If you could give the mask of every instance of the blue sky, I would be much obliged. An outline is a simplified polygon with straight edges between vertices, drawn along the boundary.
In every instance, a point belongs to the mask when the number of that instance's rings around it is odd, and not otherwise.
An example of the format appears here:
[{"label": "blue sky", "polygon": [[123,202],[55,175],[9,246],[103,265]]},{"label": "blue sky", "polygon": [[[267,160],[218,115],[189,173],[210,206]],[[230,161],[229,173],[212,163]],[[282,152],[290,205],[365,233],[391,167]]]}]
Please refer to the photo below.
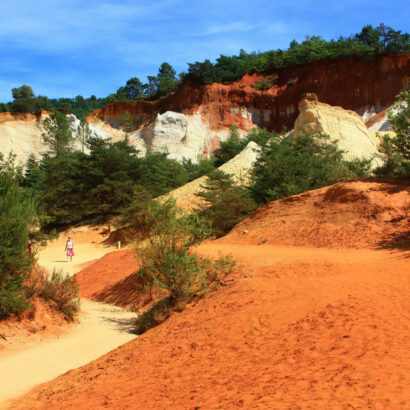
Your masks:
[{"label": "blue sky", "polygon": [[327,39],[350,35],[359,31],[366,24],[377,26],[380,22],[399,30],[410,32],[410,8],[407,0],[383,1],[354,0],[282,1],[205,0],[201,1],[165,0],[138,1],[122,0],[18,0],[10,1],[2,0],[0,11],[0,102],[11,101],[11,88],[26,84],[31,85],[36,95],[46,95],[52,98],[96,95],[102,97],[114,92],[130,78],[136,76],[146,82],[146,75],[156,75],[160,64],[166,60],[179,72],[187,70],[187,62],[203,61],[206,57],[213,60],[221,54],[237,54],[241,48],[247,51],[287,48],[292,39],[303,40],[305,35],[320,35]]}]

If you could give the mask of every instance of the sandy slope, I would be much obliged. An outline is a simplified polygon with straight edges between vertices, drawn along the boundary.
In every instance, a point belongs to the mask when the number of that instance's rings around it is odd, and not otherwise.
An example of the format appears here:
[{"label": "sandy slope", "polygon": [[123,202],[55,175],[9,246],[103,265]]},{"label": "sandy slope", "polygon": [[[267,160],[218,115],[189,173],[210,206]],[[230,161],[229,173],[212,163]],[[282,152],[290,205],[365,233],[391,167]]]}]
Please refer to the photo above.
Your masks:
[{"label": "sandy slope", "polygon": [[[215,408],[308,408],[312,409],[377,408],[405,409],[410,407],[410,377],[409,356],[410,300],[409,296],[410,254],[405,239],[409,232],[405,211],[409,204],[409,187],[407,183],[374,185],[374,180],[367,185],[362,180],[355,190],[344,190],[312,191],[308,196],[271,204],[247,220],[247,234],[242,234],[244,226],[221,240],[201,245],[197,250],[200,254],[214,256],[220,252],[231,253],[238,261],[237,270],[226,279],[226,286],[192,303],[182,312],[174,314],[168,321],[95,361],[36,388],[13,403],[10,408],[73,409],[106,408],[114,409]],[[285,246],[277,243],[280,238],[275,228],[278,216],[287,212],[288,203],[300,203],[289,227],[281,231],[286,238],[303,241],[304,246]],[[315,232],[327,232],[326,240],[331,247],[326,247]],[[321,199],[330,197],[336,200],[328,200],[326,209],[315,205]],[[349,237],[342,235],[343,223],[348,227]],[[119,266],[123,255],[119,254],[114,266]],[[347,207],[345,199],[357,199]],[[395,227],[399,230],[399,239],[393,235]],[[331,232],[338,233],[332,240]]]},{"label": "sandy slope", "polygon": [[[82,299],[80,320],[79,324],[70,326],[66,333],[60,335],[56,338],[29,346],[25,345],[25,350],[15,352],[16,348],[8,355],[3,351],[0,360],[0,407],[5,406],[4,401],[22,394],[37,384],[50,380],[67,371],[83,365],[110,351],[135,337],[132,331],[136,313],[125,311],[117,307]],[[39,260],[40,264],[50,269],[63,267],[65,272],[73,274],[93,260],[102,256],[115,248],[103,246],[102,242],[104,239],[97,230],[93,230],[88,227],[82,227],[68,232],[74,238],[76,255],[72,263],[64,262],[64,246],[67,234],[62,236],[56,241],[52,242],[40,253]],[[20,343],[16,339],[15,344]]]},{"label": "sandy slope", "polygon": [[402,252],[344,249],[327,249],[248,245],[209,244],[199,247],[199,252],[208,255],[230,252],[239,260],[238,271],[229,278],[225,287],[192,305],[157,328],[87,365],[35,389],[12,405],[13,409],[40,408],[45,409],[64,408],[156,409],[171,408],[348,408],[406,408],[409,404],[409,369],[408,365],[410,310],[408,292],[410,261]]}]

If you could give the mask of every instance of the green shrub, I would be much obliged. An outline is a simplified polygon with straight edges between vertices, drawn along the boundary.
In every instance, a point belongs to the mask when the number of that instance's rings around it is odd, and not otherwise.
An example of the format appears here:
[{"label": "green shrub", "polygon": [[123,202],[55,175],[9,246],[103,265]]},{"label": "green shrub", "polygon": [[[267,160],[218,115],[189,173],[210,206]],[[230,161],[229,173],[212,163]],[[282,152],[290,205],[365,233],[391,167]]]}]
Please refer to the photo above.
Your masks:
[{"label": "green shrub", "polygon": [[152,204],[152,197],[143,186],[137,186],[135,189],[134,197],[129,206],[121,210],[120,217],[116,223],[117,228],[128,230],[133,236],[137,235],[141,237],[146,237],[150,229],[149,222],[150,224],[150,208]]},{"label": "green shrub", "polygon": [[175,201],[168,200],[163,203],[152,201],[147,222],[150,229],[146,231],[147,241],[138,247],[138,254],[143,264],[137,273],[141,281],[149,288],[155,287],[168,290],[173,297],[189,294],[198,291],[206,291],[206,284],[204,269],[196,256],[189,253],[189,248],[196,243],[209,236],[210,230],[203,219],[193,214],[189,215],[175,206]]},{"label": "green shrub", "polygon": [[221,141],[219,148],[214,151],[215,163],[215,167],[218,167],[225,163],[237,155],[247,146],[250,141],[256,142],[259,146],[265,146],[270,139],[276,137],[276,132],[269,132],[265,129],[257,128],[250,130],[247,136],[242,138],[239,134],[237,127],[231,125],[230,130],[230,134],[229,138],[225,141]]},{"label": "green shrub", "polygon": [[210,158],[201,159],[198,163],[194,163],[190,160],[183,159],[182,163],[185,169],[189,176],[188,182],[196,179],[201,177],[201,176],[209,174],[211,171],[215,169],[215,159],[213,156]]},{"label": "green shrub", "polygon": [[343,152],[337,146],[336,142],[332,142],[328,135],[318,134],[320,135],[301,136],[295,139],[272,139],[264,148],[260,157],[256,160],[251,177],[250,191],[255,201],[261,204],[282,198],[294,195],[335,183],[341,180],[356,177],[354,168],[359,166],[359,162],[349,166],[349,162],[343,159]]},{"label": "green shrub", "polygon": [[[173,311],[182,311],[193,295],[184,293],[177,296],[177,297],[171,294],[155,303],[147,312],[138,317],[136,324],[136,333],[141,334],[167,320]],[[204,280],[209,284],[215,283],[218,284],[222,284],[224,276],[233,270],[235,263],[231,255],[225,256],[220,255],[216,260],[212,261],[208,259],[197,259],[203,268],[203,272]]]},{"label": "green shrub", "polygon": [[199,258],[196,254],[190,252],[191,247],[210,235],[211,231],[205,219],[195,214],[188,214],[175,206],[175,201],[169,200],[164,203],[153,201],[150,210],[149,231],[146,236],[147,240],[138,246],[137,251],[142,264],[137,273],[138,278],[150,291],[154,288],[167,290],[173,299],[178,299],[190,296],[197,293],[203,294],[208,292],[209,277],[216,274],[214,270],[226,266],[232,266],[227,262],[225,266],[220,259],[214,263],[208,259]]},{"label": "green shrub", "polygon": [[251,88],[252,87],[259,90],[267,90],[271,88],[274,84],[275,83],[271,80],[267,78],[263,78],[254,84],[251,84]]},{"label": "green shrub", "polygon": [[230,130],[230,134],[229,138],[225,141],[221,141],[219,148],[214,151],[215,161],[215,167],[218,167],[225,163],[229,160],[235,156],[240,152],[246,147],[246,143],[245,139],[241,138],[238,132],[237,127],[231,125]]},{"label": "green shrub", "polygon": [[404,102],[395,105],[388,115],[390,121],[393,129],[396,135],[393,138],[386,134],[382,138],[380,149],[384,157],[384,164],[375,170],[375,174],[380,177],[398,177],[410,175],[410,124],[409,120],[410,116],[410,89],[407,89],[396,97]]},{"label": "green shrub", "polygon": [[80,307],[80,303],[78,295],[78,286],[76,279],[63,274],[62,271],[53,270],[51,276],[43,272],[39,272],[35,278],[35,279],[30,282],[27,288],[28,294],[35,295],[47,301],[51,300],[55,302],[57,307],[69,320],[73,320]]},{"label": "green shrub", "polygon": [[197,195],[203,200],[197,210],[200,216],[204,217],[208,222],[212,228],[212,233],[217,237],[223,236],[227,233],[236,225],[249,215],[257,206],[251,197],[249,190],[245,187],[235,184],[231,176],[218,169],[210,173],[203,188]]},{"label": "green shrub", "polygon": [[136,325],[136,333],[141,334],[165,321],[170,315],[172,311],[175,307],[176,302],[174,298],[169,296],[162,299],[157,302],[146,312],[137,318]]}]

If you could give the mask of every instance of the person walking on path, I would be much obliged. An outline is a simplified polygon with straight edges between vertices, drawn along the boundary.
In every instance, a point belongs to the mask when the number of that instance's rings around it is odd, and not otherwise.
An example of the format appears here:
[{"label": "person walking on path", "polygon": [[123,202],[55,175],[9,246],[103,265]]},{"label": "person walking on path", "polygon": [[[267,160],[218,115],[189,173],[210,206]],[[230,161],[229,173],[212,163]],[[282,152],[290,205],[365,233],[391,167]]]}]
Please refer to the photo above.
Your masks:
[{"label": "person walking on path", "polygon": [[73,241],[69,235],[66,245],[65,249],[67,256],[67,263],[69,260],[72,261],[72,257],[74,256],[74,245]]}]

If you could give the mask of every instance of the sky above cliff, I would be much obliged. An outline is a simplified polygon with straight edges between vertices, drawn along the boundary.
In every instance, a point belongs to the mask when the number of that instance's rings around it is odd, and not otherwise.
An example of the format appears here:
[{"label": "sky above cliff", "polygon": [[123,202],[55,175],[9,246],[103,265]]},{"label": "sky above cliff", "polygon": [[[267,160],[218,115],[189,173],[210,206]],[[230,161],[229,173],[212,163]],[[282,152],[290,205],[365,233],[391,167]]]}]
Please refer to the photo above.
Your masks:
[{"label": "sky above cliff", "polygon": [[306,35],[320,35],[326,39],[336,38],[356,33],[366,24],[377,26],[381,21],[397,30],[410,31],[410,9],[406,0],[384,1],[353,0],[281,1],[205,0],[201,1],[163,0],[150,1],[112,0],[70,0],[66,1],[40,0],[16,0],[12,2],[1,2],[0,39],[1,60],[0,69],[0,102],[11,101],[11,88],[26,84],[31,85],[36,95],[46,95],[52,98],[96,95],[102,97],[114,92],[130,78],[137,76],[145,83],[147,75],[156,75],[160,64],[167,60],[178,72],[187,71],[187,62],[203,61],[206,57],[213,61],[221,54],[229,55],[237,54],[241,48],[247,51],[287,48],[291,40],[302,41]]}]

